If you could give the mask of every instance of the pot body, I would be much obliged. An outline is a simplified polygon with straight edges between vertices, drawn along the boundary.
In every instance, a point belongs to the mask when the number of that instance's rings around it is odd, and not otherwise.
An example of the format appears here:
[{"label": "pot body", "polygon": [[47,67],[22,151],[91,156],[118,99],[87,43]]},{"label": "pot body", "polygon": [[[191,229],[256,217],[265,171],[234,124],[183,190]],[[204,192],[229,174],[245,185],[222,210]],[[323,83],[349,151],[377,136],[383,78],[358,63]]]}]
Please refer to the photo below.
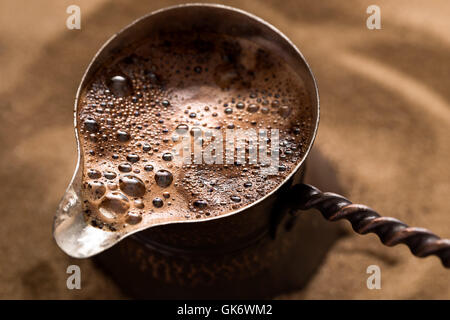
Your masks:
[{"label": "pot body", "polygon": [[304,170],[303,166],[285,185],[263,201],[237,215],[233,215],[219,219],[189,224],[172,224],[150,228],[129,237],[110,249],[95,257],[96,262],[110,274],[126,294],[136,298],[147,299],[248,299],[269,298],[303,287],[314,273],[329,249],[340,234],[339,228],[332,224],[328,224],[319,214],[304,212],[299,216],[291,215],[289,207],[293,200],[289,192],[291,186],[302,181]]},{"label": "pot body", "polygon": [[305,170],[305,160],[314,139],[319,117],[319,103],[316,83],[309,67],[298,49],[279,31],[263,20],[240,10],[219,5],[190,4],[172,7],[155,12],[140,19],[128,26],[108,41],[96,56],[87,71],[81,85],[82,88],[101,65],[111,63],[110,58],[123,48],[128,47],[154,33],[162,34],[176,32],[226,34],[233,37],[245,38],[260,44],[280,56],[298,73],[310,95],[315,128],[305,157],[278,188],[263,198],[243,210],[211,220],[168,224],[147,229],[127,238],[95,258],[114,278],[128,294],[140,298],[267,298],[302,286],[312,274],[337,235],[336,229],[327,225],[319,215],[302,215],[299,219],[301,223],[294,224],[292,215],[288,214],[291,197],[289,191],[293,185],[302,181]]}]

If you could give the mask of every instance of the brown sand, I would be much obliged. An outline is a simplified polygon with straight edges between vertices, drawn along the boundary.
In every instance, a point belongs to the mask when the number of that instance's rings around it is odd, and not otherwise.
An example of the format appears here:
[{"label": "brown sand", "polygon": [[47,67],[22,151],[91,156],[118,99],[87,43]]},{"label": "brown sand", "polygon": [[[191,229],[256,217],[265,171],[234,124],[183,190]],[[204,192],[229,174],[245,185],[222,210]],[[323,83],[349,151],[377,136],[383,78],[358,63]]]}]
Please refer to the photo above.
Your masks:
[{"label": "brown sand", "polygon": [[[444,0],[425,4],[419,1],[376,1],[382,11],[382,30],[372,31],[365,28],[366,9],[373,1],[360,1],[346,5],[341,1],[314,2],[306,1],[250,1],[227,1],[264,18],[286,33],[306,56],[317,78],[321,95],[321,124],[315,148],[335,166],[338,179],[348,197],[354,201],[367,204],[385,214],[394,216],[412,225],[428,228],[445,237],[450,238],[448,206],[450,187],[450,172],[448,162],[450,155],[450,71],[450,23],[447,16],[450,4]],[[139,1],[77,1],[82,9],[82,31],[70,31],[65,28],[66,8],[72,1],[45,2],[3,1],[0,5],[0,63],[3,67],[0,82],[0,145],[2,149],[0,162],[2,221],[0,228],[0,298],[125,298],[116,286],[88,260],[70,259],[58,249],[51,236],[51,226],[54,212],[74,169],[76,157],[72,123],[72,106],[77,86],[89,61],[104,41],[121,27],[147,12],[175,3],[171,1]],[[336,243],[317,273],[303,290],[281,296],[285,298],[361,299],[421,299],[450,299],[449,272],[443,268],[437,258],[417,259],[403,246],[389,249],[380,244],[375,235],[360,236],[351,234]],[[82,272],[82,290],[66,290],[66,267],[74,263],[80,265]],[[366,289],[366,267],[372,264],[380,265],[382,272],[382,290]],[[311,166],[319,178],[318,163]]]}]

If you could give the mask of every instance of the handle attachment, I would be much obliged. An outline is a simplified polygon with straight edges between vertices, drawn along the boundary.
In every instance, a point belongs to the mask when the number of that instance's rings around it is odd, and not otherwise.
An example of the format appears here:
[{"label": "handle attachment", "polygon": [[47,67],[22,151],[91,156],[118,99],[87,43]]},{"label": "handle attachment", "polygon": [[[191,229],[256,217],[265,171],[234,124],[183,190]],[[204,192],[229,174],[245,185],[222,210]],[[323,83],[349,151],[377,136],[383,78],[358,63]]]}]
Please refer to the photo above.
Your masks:
[{"label": "handle attachment", "polygon": [[387,246],[394,246],[401,243],[407,245],[413,254],[418,257],[426,257],[430,255],[435,255],[439,257],[445,268],[450,268],[450,239],[442,239],[430,231],[422,228],[410,227],[404,223],[392,217],[382,217],[374,210],[364,205],[358,204],[354,204],[350,201],[342,196],[334,193],[327,192],[323,192],[313,186],[305,184],[300,184],[293,187],[293,193],[298,197],[300,205],[297,207],[301,210],[307,210],[313,208],[319,210],[326,219],[330,221],[334,221],[345,219],[350,222],[354,231],[360,234],[374,233],[377,234],[383,244]]}]

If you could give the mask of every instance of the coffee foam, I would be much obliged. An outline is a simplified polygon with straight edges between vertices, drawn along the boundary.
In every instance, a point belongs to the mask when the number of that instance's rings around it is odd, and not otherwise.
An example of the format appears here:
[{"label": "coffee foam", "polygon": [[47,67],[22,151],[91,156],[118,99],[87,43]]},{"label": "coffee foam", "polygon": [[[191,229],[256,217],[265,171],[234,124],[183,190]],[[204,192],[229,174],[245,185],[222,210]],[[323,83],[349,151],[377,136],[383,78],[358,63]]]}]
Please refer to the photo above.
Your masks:
[{"label": "coffee foam", "polygon": [[[148,39],[132,49],[126,50],[114,58],[115,62],[102,67],[82,93],[77,112],[78,127],[83,157],[83,195],[85,218],[95,226],[113,231],[144,223],[149,216],[156,219],[170,215],[187,219],[194,219],[218,216],[248,205],[264,196],[281,184],[304,156],[313,132],[312,108],[301,78],[277,55],[251,41],[210,34],[201,36],[175,35]],[[177,147],[177,127],[193,132],[197,130],[256,129],[279,129],[279,169],[276,175],[264,175],[259,164],[185,164],[175,161],[173,149]]]}]

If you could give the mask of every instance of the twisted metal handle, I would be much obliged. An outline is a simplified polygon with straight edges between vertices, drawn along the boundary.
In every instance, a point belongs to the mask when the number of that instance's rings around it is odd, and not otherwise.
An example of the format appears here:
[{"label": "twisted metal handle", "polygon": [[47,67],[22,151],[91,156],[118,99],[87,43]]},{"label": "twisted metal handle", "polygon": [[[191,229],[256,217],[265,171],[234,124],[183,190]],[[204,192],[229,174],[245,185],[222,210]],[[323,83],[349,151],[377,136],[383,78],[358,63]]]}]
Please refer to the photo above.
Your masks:
[{"label": "twisted metal handle", "polygon": [[412,253],[418,257],[426,257],[430,255],[435,255],[439,257],[444,267],[450,268],[450,239],[442,239],[428,230],[422,228],[410,227],[404,223],[394,218],[381,216],[372,209],[364,205],[358,204],[354,204],[344,197],[334,193],[326,192],[322,192],[318,189],[312,186],[305,184],[300,184],[295,186],[293,191],[296,197],[300,197],[299,206],[299,210],[307,210],[313,208],[319,210],[326,219],[330,221],[336,221],[342,219],[346,219],[351,223],[352,227],[357,233],[362,234],[373,233],[377,234],[383,244],[389,246],[394,246],[400,243],[407,245]]}]

